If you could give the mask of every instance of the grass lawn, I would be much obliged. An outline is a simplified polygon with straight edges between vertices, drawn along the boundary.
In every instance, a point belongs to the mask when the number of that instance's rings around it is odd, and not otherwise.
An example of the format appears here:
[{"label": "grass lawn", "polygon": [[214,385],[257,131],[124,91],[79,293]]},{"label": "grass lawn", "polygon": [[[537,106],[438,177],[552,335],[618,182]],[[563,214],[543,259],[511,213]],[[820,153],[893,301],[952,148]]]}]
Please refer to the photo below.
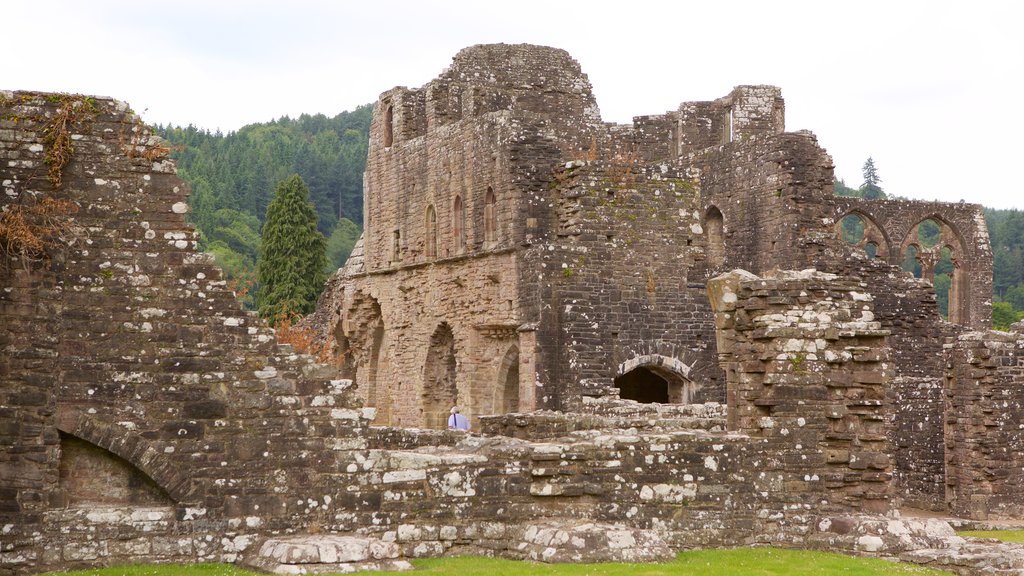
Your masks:
[{"label": "grass lawn", "polygon": [[964,531],[958,532],[958,535],[966,537],[992,538],[1006,542],[1011,542],[1020,543],[1024,542],[1024,530],[977,530],[975,531]]},{"label": "grass lawn", "polygon": [[[856,576],[893,576],[904,575],[937,576],[950,573],[873,558],[856,558],[832,553],[761,548],[691,551],[681,553],[675,561],[662,564],[546,564],[476,557],[465,557],[413,560],[416,571],[400,573],[366,572],[367,576],[381,576],[397,574],[450,574],[460,576],[508,576],[530,574],[553,576],[734,576],[812,576],[833,575]],[[184,565],[141,565],[56,573],[68,576],[257,576],[252,572],[222,564]]]}]

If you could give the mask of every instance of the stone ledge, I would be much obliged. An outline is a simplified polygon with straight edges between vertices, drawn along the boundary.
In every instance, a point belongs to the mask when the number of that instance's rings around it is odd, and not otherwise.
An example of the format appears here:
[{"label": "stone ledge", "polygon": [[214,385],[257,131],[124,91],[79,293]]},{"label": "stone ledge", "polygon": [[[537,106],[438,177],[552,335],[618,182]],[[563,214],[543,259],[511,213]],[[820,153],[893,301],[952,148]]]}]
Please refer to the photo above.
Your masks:
[{"label": "stone ledge", "polygon": [[287,537],[270,538],[261,545],[256,557],[248,560],[245,565],[275,574],[309,574],[350,573],[360,571],[403,571],[413,569],[410,563],[399,559],[399,549],[397,544],[369,537],[338,535],[304,535]]}]

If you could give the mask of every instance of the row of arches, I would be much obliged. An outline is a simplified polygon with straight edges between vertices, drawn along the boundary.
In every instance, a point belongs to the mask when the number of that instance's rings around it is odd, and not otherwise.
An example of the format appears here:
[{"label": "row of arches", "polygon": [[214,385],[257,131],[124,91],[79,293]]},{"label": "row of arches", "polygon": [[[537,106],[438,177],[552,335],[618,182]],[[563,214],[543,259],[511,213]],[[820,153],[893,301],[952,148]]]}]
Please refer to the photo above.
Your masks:
[{"label": "row of arches", "polygon": [[[510,413],[520,410],[519,346],[513,342],[505,347],[496,368],[462,366],[468,351],[458,349],[456,336],[449,322],[440,322],[429,339],[419,372],[421,386],[410,390],[403,387],[403,380],[413,375],[393,373],[390,369],[393,351],[378,301],[355,302],[350,309],[348,336],[341,328],[335,333],[336,349],[344,377],[353,379],[367,406],[377,408],[376,423],[388,425],[410,425],[438,429],[446,429],[450,408],[460,406],[465,414]],[[470,380],[482,374],[491,374],[492,381],[476,387]],[[417,394],[416,402],[409,402],[409,393]]]},{"label": "row of arches", "polygon": [[969,287],[963,266],[965,255],[965,243],[960,233],[948,222],[936,215],[931,215],[918,221],[908,230],[899,243],[898,251],[893,251],[894,244],[887,233],[869,215],[854,209],[836,222],[836,234],[849,245],[860,248],[870,257],[882,259],[901,268],[916,277],[927,281],[934,286],[940,311],[950,322],[962,323],[966,320],[964,307]]},{"label": "row of arches", "polygon": [[[447,252],[450,256],[464,253],[467,247],[467,233],[465,209],[465,204],[461,195],[456,195],[452,202],[450,210],[452,222],[450,244]],[[484,247],[492,247],[497,241],[497,233],[498,229],[496,196],[492,186],[487,186],[484,197],[483,224],[483,235]],[[431,202],[426,208],[424,219],[424,256],[429,259],[437,258],[439,254],[438,215],[436,206]],[[395,230],[392,251],[392,262],[401,260],[401,230]]]}]

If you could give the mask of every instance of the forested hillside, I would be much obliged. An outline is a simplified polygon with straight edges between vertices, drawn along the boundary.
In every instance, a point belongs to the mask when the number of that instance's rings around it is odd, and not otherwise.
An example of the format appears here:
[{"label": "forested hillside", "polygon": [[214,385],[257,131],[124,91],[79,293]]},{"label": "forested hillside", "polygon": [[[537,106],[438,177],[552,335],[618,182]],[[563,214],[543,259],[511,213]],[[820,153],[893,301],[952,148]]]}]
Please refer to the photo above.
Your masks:
[{"label": "forested hillside", "polygon": [[328,240],[328,270],[342,266],[360,233],[362,224],[362,176],[365,166],[372,107],[368,105],[329,118],[321,114],[249,125],[229,134],[213,133],[193,127],[157,127],[157,132],[174,146],[172,155],[178,164],[179,175],[192,186],[190,219],[202,233],[201,248],[214,254],[229,280],[237,282],[241,290],[250,294],[244,300],[249,307],[253,305],[252,297],[260,287],[256,285],[256,264],[262,227],[268,206],[278,185],[292,174],[298,174],[307,186],[318,217],[318,228]]}]

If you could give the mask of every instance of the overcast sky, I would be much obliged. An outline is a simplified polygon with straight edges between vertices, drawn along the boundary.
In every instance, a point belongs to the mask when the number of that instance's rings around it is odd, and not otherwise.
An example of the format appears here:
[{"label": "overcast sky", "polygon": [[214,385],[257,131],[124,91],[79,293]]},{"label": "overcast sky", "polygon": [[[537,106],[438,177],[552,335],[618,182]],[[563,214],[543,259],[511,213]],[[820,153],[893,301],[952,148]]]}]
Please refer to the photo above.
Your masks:
[{"label": "overcast sky", "polygon": [[4,55],[0,59],[0,89],[60,91],[110,96],[126,101],[150,123],[177,124],[229,131],[251,123],[307,113],[335,114],[375,100],[380,93],[396,85],[419,87],[442,71],[460,48],[479,43],[536,43],[568,49],[589,75],[605,121],[630,122],[632,117],[674,110],[682,101],[718,99],[740,83],[781,85],[786,102],[787,130],[811,129],[834,159],[837,176],[856,188],[865,158],[873,157],[886,192],[911,198],[977,202],[996,208],[1024,208],[1024,187],[1017,172],[1024,163],[1024,114],[1018,108],[1024,92],[1024,2],[1016,1],[753,1],[505,1],[284,1],[0,0]]}]

